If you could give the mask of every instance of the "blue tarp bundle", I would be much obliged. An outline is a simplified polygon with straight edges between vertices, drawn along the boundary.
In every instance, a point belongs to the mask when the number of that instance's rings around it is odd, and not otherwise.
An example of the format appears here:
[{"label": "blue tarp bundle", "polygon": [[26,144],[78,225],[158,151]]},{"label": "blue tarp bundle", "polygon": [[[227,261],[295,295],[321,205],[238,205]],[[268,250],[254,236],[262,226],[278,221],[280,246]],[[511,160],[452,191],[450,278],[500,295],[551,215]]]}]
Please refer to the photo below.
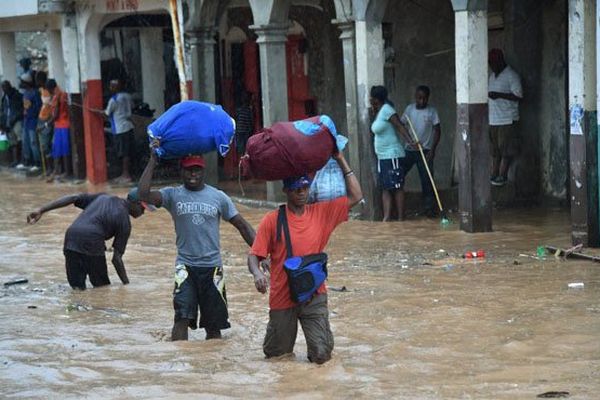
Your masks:
[{"label": "blue tarp bundle", "polygon": [[315,120],[315,118],[306,119],[293,122],[295,129],[303,133],[308,136],[310,136],[314,134],[320,130],[320,126],[319,123],[327,127],[329,131],[333,136],[336,141],[336,145],[341,152],[344,149],[348,141],[348,140],[345,136],[338,134],[335,124],[329,116],[325,115],[318,116],[318,124]]},{"label": "blue tarp bundle", "polygon": [[231,142],[235,132],[235,124],[232,118],[218,105],[195,101],[184,101],[173,106],[156,120],[148,126],[148,134],[150,142],[155,138],[160,141],[160,146],[155,151],[160,158],[169,159],[180,158],[188,155],[208,153],[217,150],[221,156],[225,156],[229,150]]}]

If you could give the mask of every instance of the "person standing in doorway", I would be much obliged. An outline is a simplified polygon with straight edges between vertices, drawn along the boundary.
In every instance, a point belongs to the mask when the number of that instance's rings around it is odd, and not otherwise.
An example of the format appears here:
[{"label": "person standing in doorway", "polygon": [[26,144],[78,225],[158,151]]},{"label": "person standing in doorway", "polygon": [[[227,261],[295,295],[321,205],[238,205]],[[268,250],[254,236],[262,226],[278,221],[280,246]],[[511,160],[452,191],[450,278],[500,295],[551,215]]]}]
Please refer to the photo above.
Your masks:
[{"label": "person standing in doorway", "polygon": [[[430,87],[422,85],[416,88],[415,95],[415,102],[407,106],[401,118],[401,122],[410,129],[408,119],[413,126],[418,140],[421,145],[424,154],[431,174],[433,175],[433,167],[436,150],[440,140],[441,134],[440,120],[436,109],[429,105]],[[406,145],[406,156],[404,160],[404,171],[407,175],[412,168],[416,164],[418,170],[422,191],[424,214],[433,218],[436,214],[436,209],[434,205],[434,191],[418,147],[410,143]]]},{"label": "person standing in doorway", "polygon": [[230,328],[223,267],[220,251],[220,219],[227,221],[235,227],[248,245],[252,246],[255,236],[254,230],[238,211],[229,197],[224,192],[204,183],[205,162],[201,156],[189,156],[181,159],[181,176],[184,184],[176,187],[166,187],[156,191],[150,191],[151,179],[158,160],[153,148],[150,159],[139,181],[139,198],[149,204],[167,209],[171,215],[175,225],[177,252],[175,271],[175,288],[173,294],[173,304],[175,312],[174,324],[172,330],[172,340],[188,340],[188,327],[195,330],[198,325],[198,308],[200,312],[199,327],[206,329],[206,340],[221,338],[221,330]]},{"label": "person standing in doorway", "polygon": [[104,114],[109,118],[111,126],[112,133],[115,140],[117,155],[122,164],[122,171],[120,176],[113,181],[116,183],[130,183],[132,180],[130,172],[131,156],[135,149],[134,126],[131,120],[132,110],[132,102],[131,95],[123,90],[121,81],[117,79],[110,81],[109,87],[112,94]]},{"label": "person standing in doorway", "polygon": [[30,172],[39,172],[41,158],[38,143],[37,131],[38,117],[42,103],[39,92],[36,88],[32,77],[30,73],[24,73],[21,77],[20,87],[24,90],[23,97],[24,119],[23,123],[22,148],[22,164],[24,168],[28,168]]},{"label": "person standing in doorway", "polygon": [[46,88],[52,96],[51,106],[52,108],[52,116],[50,121],[54,126],[54,132],[52,145],[53,171],[46,182],[52,182],[56,179],[60,179],[69,175],[70,135],[70,122],[68,106],[68,94],[60,89],[54,79],[49,79],[46,84]]},{"label": "person standing in doorway", "polygon": [[519,119],[519,103],[523,97],[523,92],[520,77],[505,61],[503,52],[499,49],[492,49],[489,53],[489,65],[492,72],[489,76],[488,87],[489,107],[490,145],[492,164],[490,181],[492,185],[501,186],[506,185],[510,163],[518,152],[515,127],[516,123]]},{"label": "person standing in doorway", "polygon": [[387,89],[382,86],[372,86],[370,93],[371,110],[374,120],[371,125],[371,131],[374,136],[374,147],[377,158],[377,170],[382,191],[383,221],[387,222],[391,221],[393,205],[395,204],[399,221],[404,219],[404,181],[405,177],[402,160],[405,156],[404,143],[413,143],[401,122],[397,113],[388,97]]},{"label": "person standing in doorway", "polygon": [[[12,161],[9,167],[17,167],[20,163],[19,158],[22,141],[23,100],[22,96],[17,89],[14,88],[9,81],[5,80],[1,86],[3,94],[1,101],[0,127],[7,135],[12,156]],[[24,165],[20,167],[25,168]]]}]

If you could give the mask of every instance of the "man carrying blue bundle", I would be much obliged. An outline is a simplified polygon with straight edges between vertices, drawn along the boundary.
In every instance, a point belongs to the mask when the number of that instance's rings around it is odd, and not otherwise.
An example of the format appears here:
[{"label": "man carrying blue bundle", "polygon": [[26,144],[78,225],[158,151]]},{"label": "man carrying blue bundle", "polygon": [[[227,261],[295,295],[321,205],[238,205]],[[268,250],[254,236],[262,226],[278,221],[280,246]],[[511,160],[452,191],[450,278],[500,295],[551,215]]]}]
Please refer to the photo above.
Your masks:
[{"label": "man carrying blue bundle", "polygon": [[223,269],[220,251],[220,218],[224,219],[236,227],[247,244],[251,246],[254,242],[255,232],[248,222],[241,216],[231,200],[224,192],[204,183],[204,159],[200,156],[188,156],[181,159],[181,173],[183,184],[177,187],[166,187],[156,191],[150,191],[151,179],[158,160],[155,150],[159,143],[153,142],[150,159],[139,181],[139,196],[143,201],[169,210],[175,225],[177,252],[175,272],[175,288],[173,294],[173,302],[175,314],[171,340],[188,340],[188,328],[197,329],[198,309],[200,309],[199,327],[204,328],[206,332],[206,340],[221,338],[221,330],[229,328],[228,314]]},{"label": "man carrying blue bundle", "polygon": [[[308,194],[311,181],[307,176],[285,179],[283,190],[287,198],[287,203],[278,210],[268,213],[261,222],[248,259],[248,267],[254,278],[256,289],[261,293],[265,293],[270,285],[269,303],[270,309],[267,330],[263,346],[263,350],[267,358],[292,353],[296,339],[298,320],[302,326],[306,340],[309,360],[318,364],[322,364],[330,359],[334,343],[328,319],[327,292],[324,280],[327,274],[327,255],[322,253],[334,229],[341,223],[348,219],[349,209],[362,200],[362,191],[359,183],[344,157],[341,151],[333,156],[342,170],[348,195],[333,200],[307,205]],[[266,271],[259,266],[260,261],[271,256],[270,279],[265,275]]]}]

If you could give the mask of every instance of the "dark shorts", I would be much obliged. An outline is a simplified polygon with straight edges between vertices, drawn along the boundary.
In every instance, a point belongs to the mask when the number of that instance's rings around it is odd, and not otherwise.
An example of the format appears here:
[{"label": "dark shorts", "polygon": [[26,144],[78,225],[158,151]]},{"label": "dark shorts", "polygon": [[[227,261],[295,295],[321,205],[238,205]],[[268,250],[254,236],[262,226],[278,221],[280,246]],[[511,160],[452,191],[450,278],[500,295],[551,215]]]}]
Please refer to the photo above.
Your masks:
[{"label": "dark shorts", "polygon": [[92,256],[65,249],[63,252],[65,257],[67,278],[70,285],[73,289],[77,289],[86,290],[86,278],[89,274],[90,283],[95,287],[109,285],[110,281],[108,276],[106,260],[105,256]]},{"label": "dark shorts", "polygon": [[118,158],[129,157],[132,153],[135,147],[134,131],[131,130],[124,133],[113,135],[116,150]]},{"label": "dark shorts", "polygon": [[379,184],[383,190],[403,190],[405,176],[401,158],[396,158],[394,159],[390,159],[378,160],[378,168]]},{"label": "dark shorts", "polygon": [[270,310],[267,330],[263,345],[263,351],[267,358],[279,356],[293,352],[297,334],[297,325],[299,320],[306,340],[308,359],[312,362],[321,363],[329,360],[334,346],[334,341],[328,318],[327,294],[320,294],[315,296],[308,302],[289,309],[281,310]]},{"label": "dark shorts", "polygon": [[493,158],[509,157],[513,157],[517,155],[518,151],[518,145],[514,127],[514,123],[510,125],[494,126],[490,126],[490,151]]},{"label": "dark shorts", "polygon": [[222,267],[207,268],[203,267],[190,267],[177,264],[175,272],[175,286],[173,294],[173,302],[175,313],[175,322],[184,319],[189,319],[189,328],[197,329],[198,309],[200,310],[199,328],[204,328],[208,331],[212,331],[230,328],[228,317],[225,283]]}]

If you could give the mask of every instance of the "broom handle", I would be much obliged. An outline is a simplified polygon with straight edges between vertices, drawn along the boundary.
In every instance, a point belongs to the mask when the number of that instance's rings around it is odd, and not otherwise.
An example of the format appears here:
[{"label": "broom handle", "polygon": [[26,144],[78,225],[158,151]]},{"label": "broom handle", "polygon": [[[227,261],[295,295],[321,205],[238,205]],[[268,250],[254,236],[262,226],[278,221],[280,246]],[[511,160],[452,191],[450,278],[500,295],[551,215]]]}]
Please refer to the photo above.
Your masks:
[{"label": "broom handle", "polygon": [[410,118],[406,116],[407,121],[411,132],[416,142],[424,164],[429,178],[432,185],[437,202],[440,212],[442,212],[443,208],[439,196],[435,183],[429,168],[427,161],[420,143],[416,134]]}]

